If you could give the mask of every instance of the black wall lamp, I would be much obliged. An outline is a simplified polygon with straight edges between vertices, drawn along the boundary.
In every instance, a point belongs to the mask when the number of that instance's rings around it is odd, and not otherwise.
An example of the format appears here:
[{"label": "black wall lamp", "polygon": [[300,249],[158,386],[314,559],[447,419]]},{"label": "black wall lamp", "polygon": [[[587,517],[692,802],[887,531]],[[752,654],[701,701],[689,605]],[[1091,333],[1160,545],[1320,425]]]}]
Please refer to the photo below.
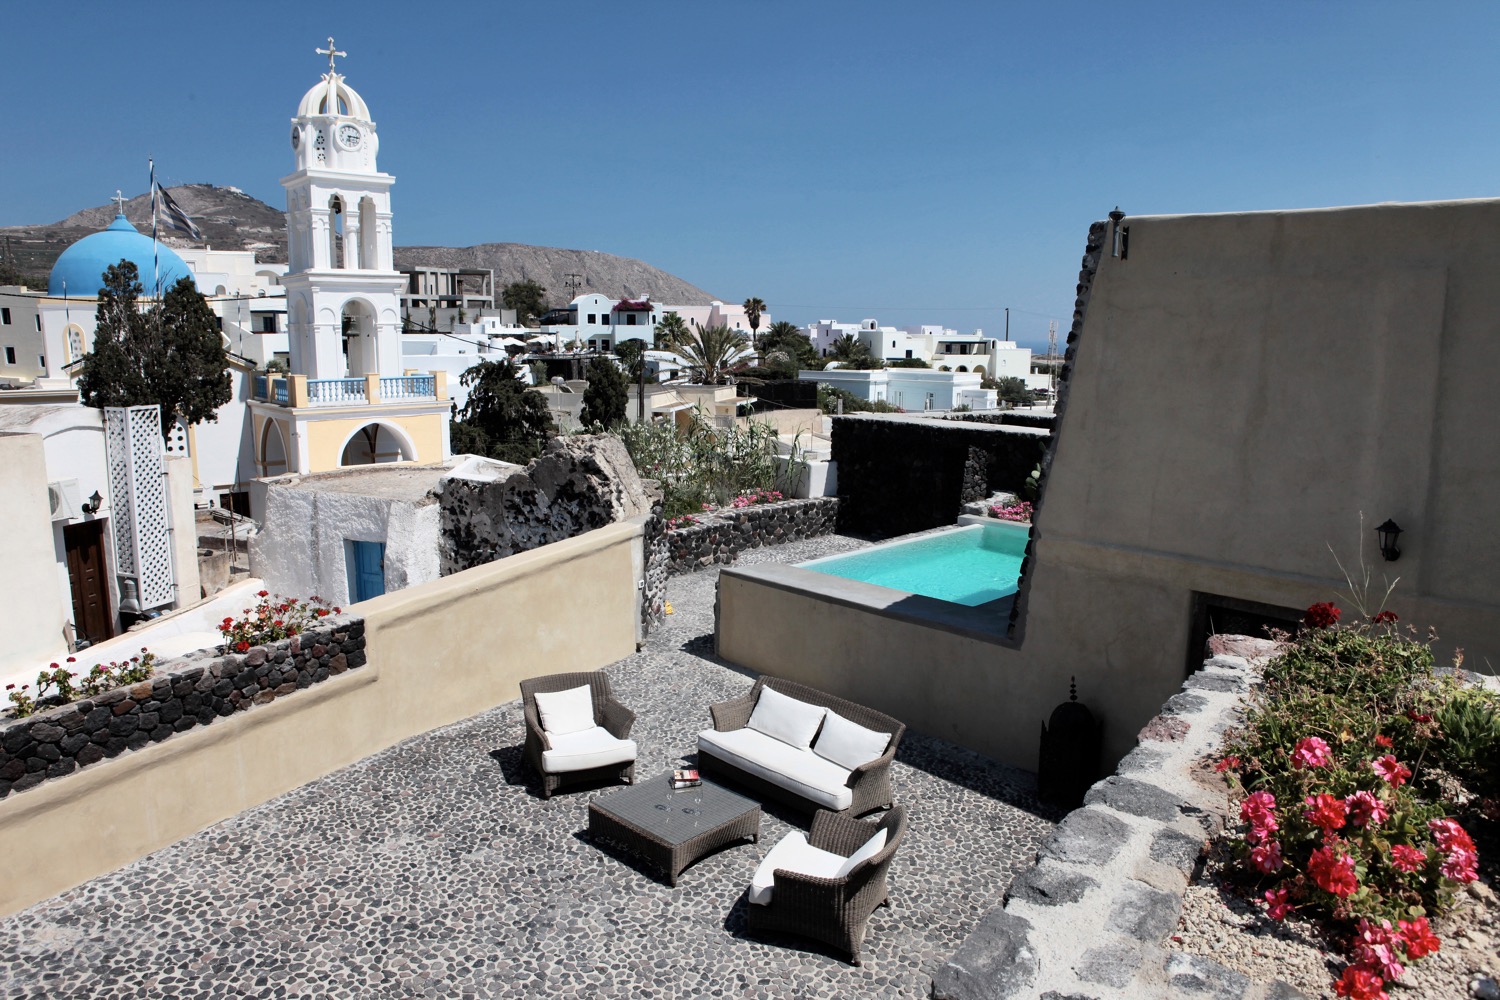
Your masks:
[{"label": "black wall lamp", "polygon": [[82,513],[90,515],[96,514],[101,507],[103,498],[97,489],[95,490],[88,501],[81,505]]},{"label": "black wall lamp", "polygon": [[1128,257],[1128,241],[1129,229],[1120,225],[1126,214],[1117,206],[1108,215],[1113,224],[1111,256],[1122,259]]},{"label": "black wall lamp", "polygon": [[1375,528],[1378,538],[1380,551],[1385,560],[1392,561],[1399,559],[1401,553],[1397,544],[1398,536],[1402,533],[1402,529],[1391,519],[1387,519],[1384,523]]}]

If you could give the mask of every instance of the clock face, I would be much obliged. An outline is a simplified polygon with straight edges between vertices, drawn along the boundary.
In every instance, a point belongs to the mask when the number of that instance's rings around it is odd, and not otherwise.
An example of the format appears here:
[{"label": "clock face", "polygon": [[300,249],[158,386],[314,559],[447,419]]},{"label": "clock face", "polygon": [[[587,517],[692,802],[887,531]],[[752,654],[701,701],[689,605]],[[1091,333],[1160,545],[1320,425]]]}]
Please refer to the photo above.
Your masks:
[{"label": "clock face", "polygon": [[362,133],[357,126],[346,124],[339,127],[337,135],[340,144],[348,149],[357,149],[362,141]]},{"label": "clock face", "polygon": [[291,143],[294,150],[298,149],[300,146],[300,130],[294,127],[291,133]]}]

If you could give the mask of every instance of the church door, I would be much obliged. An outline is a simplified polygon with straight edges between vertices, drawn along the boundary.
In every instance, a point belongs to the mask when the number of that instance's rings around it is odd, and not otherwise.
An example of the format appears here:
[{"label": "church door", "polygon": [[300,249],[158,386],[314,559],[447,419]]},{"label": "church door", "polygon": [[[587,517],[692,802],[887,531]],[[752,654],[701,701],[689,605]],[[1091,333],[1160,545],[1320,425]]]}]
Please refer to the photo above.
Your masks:
[{"label": "church door", "polygon": [[67,566],[71,588],[75,631],[80,645],[85,641],[92,644],[111,638],[115,633],[109,598],[103,539],[103,521],[95,520],[64,526],[64,537]]}]

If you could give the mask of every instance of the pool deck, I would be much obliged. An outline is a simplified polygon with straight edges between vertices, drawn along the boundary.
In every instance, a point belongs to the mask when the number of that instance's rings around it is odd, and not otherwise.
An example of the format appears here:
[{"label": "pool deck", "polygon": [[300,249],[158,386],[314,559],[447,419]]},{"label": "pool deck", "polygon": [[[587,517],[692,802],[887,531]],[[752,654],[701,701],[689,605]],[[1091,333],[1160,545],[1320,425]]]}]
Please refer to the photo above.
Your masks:
[{"label": "pool deck", "polygon": [[[6,997],[231,996],[300,997],[927,997],[933,974],[1028,863],[1060,814],[1034,800],[1034,777],[920,733],[907,732],[894,767],[895,796],[911,811],[911,830],[891,869],[892,907],[871,917],[861,968],[800,937],[750,938],[745,931],[743,891],[760,859],[787,831],[806,828],[804,815],[767,806],[759,844],[724,849],[685,870],[675,890],[629,856],[592,844],[587,835],[589,802],[619,786],[589,786],[544,800],[520,760],[524,728],[519,703],[512,703],[412,739],[0,922],[0,994]],[[696,733],[708,726],[708,704],[747,691],[753,680],[712,654],[716,568],[668,581],[673,613],[639,653],[607,667],[619,698],[635,710],[640,776],[692,762]],[[745,554],[741,564],[788,563],[862,546],[857,539],[829,536]],[[46,858],[8,858],[7,864],[46,864]]]}]

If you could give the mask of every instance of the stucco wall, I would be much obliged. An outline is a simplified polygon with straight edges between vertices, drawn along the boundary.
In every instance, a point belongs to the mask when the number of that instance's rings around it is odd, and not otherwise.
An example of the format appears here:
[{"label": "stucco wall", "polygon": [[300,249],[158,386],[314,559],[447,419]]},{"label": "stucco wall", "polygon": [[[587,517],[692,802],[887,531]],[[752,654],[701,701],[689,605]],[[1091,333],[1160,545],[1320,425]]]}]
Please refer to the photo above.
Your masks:
[{"label": "stucco wall", "polygon": [[48,478],[43,439],[39,434],[0,434],[0,524],[6,525],[3,547],[4,570],[0,574],[0,608],[5,626],[0,631],[0,675],[8,665],[21,665],[46,657],[65,644],[65,624],[71,617],[71,609],[64,602],[65,594],[52,584],[58,574],[47,490]]},{"label": "stucco wall", "polygon": [[446,403],[441,413],[383,415],[366,411],[347,418],[311,420],[305,427],[310,472],[338,468],[341,464],[343,451],[352,435],[372,422],[382,422],[381,444],[383,448],[394,448],[396,441],[387,437],[392,434],[391,425],[400,426],[416,450],[413,460],[423,464],[444,461],[442,442],[443,427],[447,419]]},{"label": "stucco wall", "polygon": [[[594,670],[632,653],[636,638],[639,525],[617,524],[420,586],[362,603],[350,611],[365,618],[367,664],[316,686],[39,787],[0,801],[0,857],[45,859],[45,863],[12,865],[0,886],[0,914],[11,913],[396,743],[519,697],[519,680],[539,673]],[[577,628],[576,608],[588,608],[589,628]]]}]

